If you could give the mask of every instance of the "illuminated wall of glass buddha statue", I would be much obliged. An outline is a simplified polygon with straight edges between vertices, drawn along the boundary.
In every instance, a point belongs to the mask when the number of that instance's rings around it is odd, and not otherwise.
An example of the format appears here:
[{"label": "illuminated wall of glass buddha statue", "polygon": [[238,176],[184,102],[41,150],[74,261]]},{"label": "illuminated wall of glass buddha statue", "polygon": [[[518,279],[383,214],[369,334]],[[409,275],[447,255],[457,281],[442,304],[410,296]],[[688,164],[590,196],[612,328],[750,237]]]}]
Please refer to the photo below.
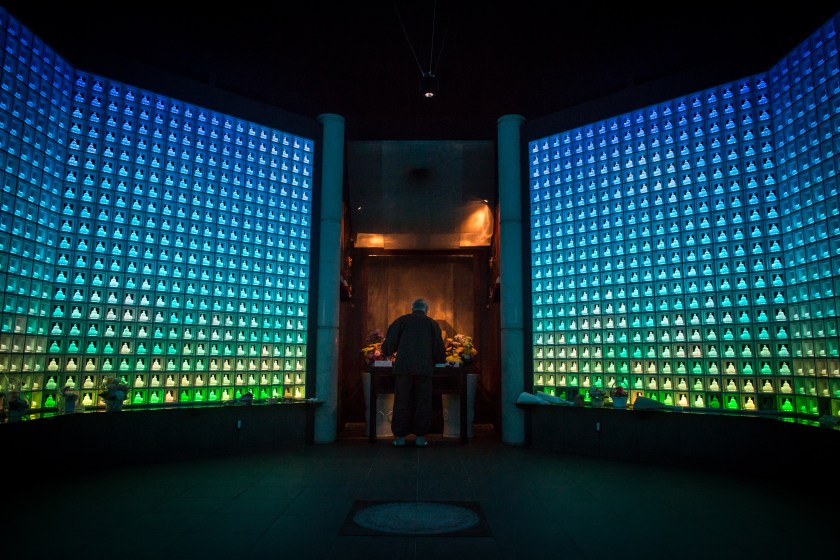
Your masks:
[{"label": "illuminated wall of glass buddha statue", "polygon": [[804,413],[809,415],[840,414],[840,368],[837,308],[840,288],[840,199],[836,172],[840,150],[840,69],[834,20],[766,72],[529,142],[530,250],[533,390],[573,396],[594,386],[626,385],[634,399],[638,394],[672,405]]},{"label": "illuminated wall of glass buddha statue", "polygon": [[97,389],[104,376],[121,376],[131,386],[128,403],[207,402],[234,399],[250,390],[256,398],[305,397],[310,281],[313,141],[77,70],[4,14],[0,92],[0,382],[7,388],[19,381],[34,407],[52,405],[57,387],[75,385],[86,405],[98,405]]}]

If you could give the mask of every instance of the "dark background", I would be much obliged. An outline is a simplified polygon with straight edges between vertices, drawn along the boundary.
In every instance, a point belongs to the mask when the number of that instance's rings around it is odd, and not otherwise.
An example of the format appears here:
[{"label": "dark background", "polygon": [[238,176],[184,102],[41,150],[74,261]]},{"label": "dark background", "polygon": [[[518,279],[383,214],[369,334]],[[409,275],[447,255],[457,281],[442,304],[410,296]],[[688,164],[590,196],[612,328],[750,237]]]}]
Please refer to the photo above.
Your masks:
[{"label": "dark background", "polygon": [[[614,3],[598,2],[465,2],[426,0],[331,2],[320,1],[195,3],[165,2],[54,2],[28,0],[3,2],[9,12],[77,68],[94,73],[105,56],[121,59],[120,75],[105,76],[143,87],[134,63],[198,81],[309,118],[328,111],[346,118],[346,140],[494,140],[498,117],[515,112],[529,119],[545,116],[643,84],[709,67],[725,68],[722,78],[734,80],[765,70],[797,46],[840,10],[837,2],[806,2],[783,4],[781,9],[759,2]],[[419,96],[420,72],[432,70],[439,79],[440,96],[430,100]]]}]

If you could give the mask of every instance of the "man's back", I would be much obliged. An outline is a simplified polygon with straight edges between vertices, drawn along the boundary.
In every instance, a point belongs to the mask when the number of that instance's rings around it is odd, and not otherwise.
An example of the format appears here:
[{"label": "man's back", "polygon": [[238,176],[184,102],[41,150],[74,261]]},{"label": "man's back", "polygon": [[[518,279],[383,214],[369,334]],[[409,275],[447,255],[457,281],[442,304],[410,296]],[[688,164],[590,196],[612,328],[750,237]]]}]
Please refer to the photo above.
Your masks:
[{"label": "man's back", "polygon": [[382,346],[383,353],[389,355],[396,352],[396,358],[394,366],[394,374],[410,374],[433,375],[435,364],[445,361],[445,351],[440,328],[436,322],[421,311],[414,311],[396,319],[389,328]]}]

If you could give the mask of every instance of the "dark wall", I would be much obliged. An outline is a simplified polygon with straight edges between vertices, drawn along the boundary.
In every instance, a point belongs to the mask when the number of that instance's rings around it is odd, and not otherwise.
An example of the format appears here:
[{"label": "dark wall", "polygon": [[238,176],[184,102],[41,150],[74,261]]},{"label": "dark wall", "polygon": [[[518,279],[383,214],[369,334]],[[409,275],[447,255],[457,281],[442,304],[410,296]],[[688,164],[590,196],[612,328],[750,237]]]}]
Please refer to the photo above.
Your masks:
[{"label": "dark wall", "polygon": [[52,460],[62,472],[114,466],[145,464],[199,458],[228,456],[277,450],[292,445],[304,445],[312,442],[313,415],[318,403],[227,405],[157,409],[124,410],[120,412],[86,412],[10,423],[0,428],[0,448],[15,455],[15,469],[21,472],[36,468],[41,469]]},{"label": "dark wall", "polygon": [[723,469],[740,468],[745,474],[745,480],[758,474],[781,471],[790,474],[792,470],[816,472],[829,469],[827,452],[840,448],[840,431],[829,427],[810,426],[771,417],[749,416],[711,412],[656,410],[621,410],[583,406],[519,405],[526,410],[527,437],[531,447],[567,454],[645,463]]}]

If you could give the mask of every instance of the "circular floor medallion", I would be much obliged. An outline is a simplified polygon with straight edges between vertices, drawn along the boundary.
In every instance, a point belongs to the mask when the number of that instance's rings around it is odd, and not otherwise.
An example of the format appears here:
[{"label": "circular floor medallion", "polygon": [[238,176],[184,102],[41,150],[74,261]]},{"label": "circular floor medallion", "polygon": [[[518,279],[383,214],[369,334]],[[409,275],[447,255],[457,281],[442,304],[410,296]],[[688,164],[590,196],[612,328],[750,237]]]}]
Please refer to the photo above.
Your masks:
[{"label": "circular floor medallion", "polygon": [[402,534],[429,535],[460,531],[474,527],[480,520],[479,515],[471,509],[450,504],[427,502],[391,502],[366,507],[356,512],[353,519],[357,524],[368,529],[391,533]]}]

